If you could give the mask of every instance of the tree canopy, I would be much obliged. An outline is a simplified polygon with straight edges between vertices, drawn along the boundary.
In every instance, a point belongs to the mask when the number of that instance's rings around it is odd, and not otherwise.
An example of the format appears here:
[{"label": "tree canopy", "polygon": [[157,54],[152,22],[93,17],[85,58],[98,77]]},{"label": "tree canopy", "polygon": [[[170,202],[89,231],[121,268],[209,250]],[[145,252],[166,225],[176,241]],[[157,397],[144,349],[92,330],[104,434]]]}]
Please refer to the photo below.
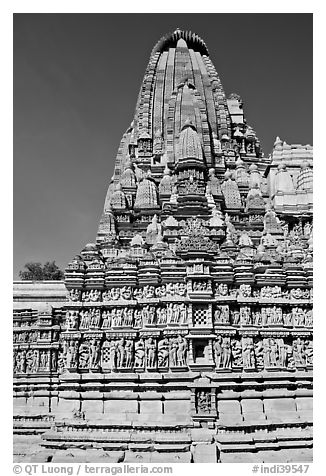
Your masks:
[{"label": "tree canopy", "polygon": [[32,262],[26,263],[23,270],[19,272],[20,279],[25,280],[41,281],[44,280],[61,280],[64,278],[64,274],[62,270],[55,264],[55,261],[50,262],[48,261],[43,265],[38,262]]}]

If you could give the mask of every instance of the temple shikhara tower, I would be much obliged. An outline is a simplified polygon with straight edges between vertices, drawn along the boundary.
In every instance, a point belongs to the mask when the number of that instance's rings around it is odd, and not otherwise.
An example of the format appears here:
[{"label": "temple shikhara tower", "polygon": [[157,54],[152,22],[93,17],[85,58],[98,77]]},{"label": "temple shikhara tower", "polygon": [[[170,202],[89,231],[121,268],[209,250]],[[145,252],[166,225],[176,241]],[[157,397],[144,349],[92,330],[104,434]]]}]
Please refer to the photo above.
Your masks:
[{"label": "temple shikhara tower", "polygon": [[238,94],[226,95],[205,43],[197,34],[177,29],[160,40],[153,48],[140,90],[131,124],[122,136],[104,203],[95,243],[87,244],[66,266],[64,284],[18,284],[14,309],[14,376],[16,457],[22,461],[165,462],[269,462],[311,461],[312,456],[312,367],[313,363],[312,316],[312,149],[311,145],[289,144],[277,137],[271,155],[264,155],[253,125],[247,123],[243,102]]}]

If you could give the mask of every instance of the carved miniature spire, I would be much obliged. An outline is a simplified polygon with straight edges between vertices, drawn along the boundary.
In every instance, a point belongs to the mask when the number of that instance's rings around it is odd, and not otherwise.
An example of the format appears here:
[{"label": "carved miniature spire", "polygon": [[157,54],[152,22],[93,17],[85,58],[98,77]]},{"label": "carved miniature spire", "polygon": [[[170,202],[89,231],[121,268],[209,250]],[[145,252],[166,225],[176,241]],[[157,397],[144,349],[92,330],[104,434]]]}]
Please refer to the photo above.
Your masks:
[{"label": "carved miniature spire", "polygon": [[275,177],[274,187],[275,191],[275,195],[277,193],[293,193],[295,192],[293,183],[292,178],[288,171],[287,170],[285,162],[278,165],[278,171]]},{"label": "carved miniature spire", "polygon": [[157,188],[153,180],[148,177],[146,177],[139,183],[137,191],[136,196],[134,207],[139,209],[146,208],[156,208],[158,205]]},{"label": "carved miniature spire", "polygon": [[197,132],[196,128],[190,119],[188,118],[182,128],[179,139],[178,156],[178,161],[183,161],[189,159],[193,159],[203,163],[203,155],[202,148]]},{"label": "carved miniature spire", "polygon": [[249,182],[248,174],[245,168],[245,166],[243,160],[239,157],[236,162],[235,179],[238,185],[241,186],[248,186]]},{"label": "carved miniature spire", "polygon": [[171,171],[167,165],[165,167],[163,176],[159,185],[159,191],[160,195],[170,195],[172,192],[173,185],[173,181],[171,175]]},{"label": "carved miniature spire", "polygon": [[120,183],[123,189],[124,188],[129,188],[136,187],[136,176],[133,169],[133,165],[131,160],[127,158],[126,164],[125,162],[124,170],[121,176]]},{"label": "carved miniature spire", "polygon": [[246,210],[257,209],[264,210],[265,208],[265,202],[262,196],[262,195],[261,191],[257,183],[254,184],[254,185],[249,191],[246,198]]},{"label": "carved miniature spire", "polygon": [[227,169],[225,173],[225,180],[221,187],[225,202],[226,208],[235,209],[241,209],[241,198],[237,183],[234,180],[231,172]]},{"label": "carved miniature spire", "polygon": [[115,239],[117,234],[116,231],[116,226],[115,219],[114,215],[110,206],[105,211],[101,218],[99,225],[97,236],[97,241],[100,242],[106,240],[106,241]]},{"label": "carved miniature spire", "polygon": [[260,173],[256,164],[251,164],[249,168],[249,174],[250,172],[249,181],[249,188],[254,188],[257,184],[259,188],[261,183],[262,178]]},{"label": "carved miniature spire", "polygon": [[210,168],[209,170],[208,183],[209,183],[211,192],[214,197],[222,194],[221,185],[218,178],[216,177],[214,168]]},{"label": "carved miniature spire", "polygon": [[161,224],[158,223],[157,215],[155,214],[151,222],[148,226],[146,232],[146,242],[151,245],[155,244],[157,242],[158,238],[158,237],[162,235],[162,228]]},{"label": "carved miniature spire", "polygon": [[115,188],[115,190],[111,198],[110,203],[112,210],[125,210],[127,207],[127,202],[126,197],[123,191],[120,183],[118,183]]},{"label": "carved miniature spire", "polygon": [[297,181],[297,190],[308,190],[312,191],[313,187],[313,174],[312,169],[308,161],[304,161],[301,166],[301,170],[298,176]]}]

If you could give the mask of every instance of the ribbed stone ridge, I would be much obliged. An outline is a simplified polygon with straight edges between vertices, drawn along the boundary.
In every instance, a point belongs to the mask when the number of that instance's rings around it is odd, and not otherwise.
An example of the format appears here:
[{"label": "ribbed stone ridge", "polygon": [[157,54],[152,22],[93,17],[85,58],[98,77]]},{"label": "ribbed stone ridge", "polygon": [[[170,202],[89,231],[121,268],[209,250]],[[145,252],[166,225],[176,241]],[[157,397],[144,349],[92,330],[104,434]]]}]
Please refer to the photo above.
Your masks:
[{"label": "ribbed stone ridge", "polygon": [[[208,50],[206,45],[204,41],[196,34],[189,31],[185,31],[177,29],[173,32],[163,36],[154,47],[152,51],[152,55],[158,52],[162,52],[168,49],[185,44],[187,47],[199,52],[204,55],[209,56]],[[181,38],[185,43],[179,43]]]}]

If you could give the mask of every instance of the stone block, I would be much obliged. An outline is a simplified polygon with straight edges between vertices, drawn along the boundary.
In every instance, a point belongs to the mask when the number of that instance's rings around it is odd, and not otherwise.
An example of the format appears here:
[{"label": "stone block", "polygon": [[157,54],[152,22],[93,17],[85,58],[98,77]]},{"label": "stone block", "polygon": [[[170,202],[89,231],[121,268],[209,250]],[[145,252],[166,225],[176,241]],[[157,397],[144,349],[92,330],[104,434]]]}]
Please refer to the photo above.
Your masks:
[{"label": "stone block", "polygon": [[190,414],[190,401],[182,400],[167,400],[163,402],[164,410],[164,414],[169,414],[173,413],[180,416],[181,415],[186,415]]},{"label": "stone block", "polygon": [[16,415],[24,414],[26,409],[27,403],[27,399],[24,397],[15,397],[13,400],[13,414]]},{"label": "stone block", "polygon": [[80,393],[75,391],[70,390],[66,390],[64,391],[60,391],[59,394],[59,399],[70,399],[75,400],[79,399],[80,395]]},{"label": "stone block", "polygon": [[278,414],[279,412],[283,412],[287,413],[296,412],[296,408],[295,401],[293,398],[271,398],[267,399],[264,399],[264,408],[266,413],[269,414],[273,413]]},{"label": "stone block", "polygon": [[164,464],[169,463],[191,463],[191,455],[190,451],[188,452],[169,452],[163,453],[155,451],[151,453],[151,458],[150,462],[153,463],[160,463]]},{"label": "stone block", "polygon": [[285,462],[290,463],[308,463],[313,461],[313,452],[312,448],[297,449],[295,448],[289,448],[284,451],[285,455]]},{"label": "stone block", "polygon": [[212,443],[213,439],[213,435],[212,431],[206,429],[200,428],[196,429],[196,428],[192,429],[191,430],[191,437],[193,442],[196,443]]},{"label": "stone block", "polygon": [[87,418],[93,414],[98,414],[102,415],[103,413],[103,401],[99,400],[83,400],[81,410],[85,412],[86,419]]},{"label": "stone block", "polygon": [[311,410],[307,410],[298,412],[300,420],[300,421],[311,422],[313,421],[313,413],[312,408]]},{"label": "stone block", "polygon": [[57,414],[60,414],[60,416],[67,415],[67,417],[71,417],[72,413],[76,410],[77,412],[80,408],[80,401],[78,400],[69,400],[59,399],[57,406],[53,411]]},{"label": "stone block", "polygon": [[243,418],[244,422],[251,423],[260,423],[266,421],[266,417],[265,413],[249,412],[247,412],[243,414]]},{"label": "stone block", "polygon": [[115,415],[119,415],[122,413],[130,412],[133,413],[137,413],[138,411],[138,404],[137,400],[131,400],[127,399],[129,400],[110,400],[104,401],[104,414]]},{"label": "stone block", "polygon": [[30,397],[27,399],[26,406],[26,413],[29,414],[48,414],[49,412],[49,398],[47,397]]},{"label": "stone block", "polygon": [[226,453],[221,452],[220,454],[219,461],[222,463],[255,463],[262,462],[257,453],[245,452],[224,452]]},{"label": "stone block", "polygon": [[123,461],[124,459],[124,451],[104,451],[103,453],[99,455],[95,463],[118,463]]},{"label": "stone block", "polygon": [[147,452],[140,452],[126,451],[125,454],[124,463],[150,463],[151,461],[151,454],[153,453]]},{"label": "stone block", "polygon": [[141,400],[140,403],[140,414],[144,413],[151,413],[156,414],[154,413],[162,414],[162,401],[158,400]]},{"label": "stone block", "polygon": [[312,397],[297,397],[295,400],[297,410],[300,412],[303,411],[311,411],[312,413],[313,407],[313,401]]},{"label": "stone block", "polygon": [[222,425],[236,425],[243,422],[243,415],[237,414],[220,413],[219,416],[218,423]]},{"label": "stone block", "polygon": [[264,409],[263,408],[263,402],[261,399],[257,399],[251,398],[253,399],[245,399],[241,400],[241,403],[242,413],[253,413],[251,412],[258,413],[263,413]]},{"label": "stone block", "polygon": [[219,414],[230,414],[234,416],[240,415],[241,411],[240,402],[236,400],[219,400],[218,402],[217,409]]},{"label": "stone block", "polygon": [[196,463],[216,463],[217,461],[218,450],[215,444],[198,444],[194,446],[193,447],[192,452],[193,458],[193,462]]}]

